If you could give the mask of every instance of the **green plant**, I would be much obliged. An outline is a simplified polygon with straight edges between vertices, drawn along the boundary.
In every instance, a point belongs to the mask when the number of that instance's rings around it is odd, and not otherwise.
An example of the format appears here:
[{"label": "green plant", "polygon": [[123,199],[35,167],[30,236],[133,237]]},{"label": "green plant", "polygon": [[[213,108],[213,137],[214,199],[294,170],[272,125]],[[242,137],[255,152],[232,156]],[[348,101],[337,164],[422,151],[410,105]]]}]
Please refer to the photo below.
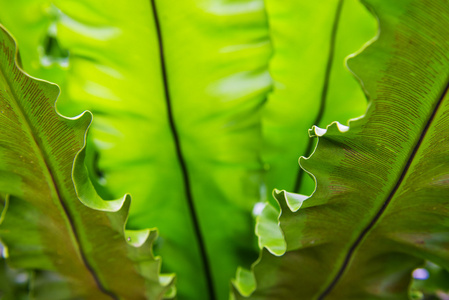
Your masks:
[{"label": "green plant", "polygon": [[[7,114],[1,115],[0,189],[3,208],[0,231],[11,266],[31,270],[31,296],[40,299],[152,299],[173,298],[175,293],[170,275],[159,276],[159,261],[152,256],[150,246],[163,258],[162,272],[175,272],[178,299],[227,299],[229,283],[239,265],[247,268],[258,256],[251,213],[275,187],[303,193],[311,192],[314,185],[295,164],[297,157],[310,154],[314,146],[305,133],[312,124],[325,125],[335,120],[342,122],[362,114],[366,106],[360,89],[341,73],[343,57],[357,50],[373,33],[373,22],[357,1],[326,1],[320,4],[253,0],[226,1],[137,1],[131,5],[115,1],[18,1],[9,3],[8,9],[0,13],[0,21],[14,33],[23,51],[21,63],[28,73],[56,82],[62,87],[58,107],[66,115],[77,115],[88,108],[95,116],[85,145],[85,135],[91,118],[88,112],[69,120],[56,114],[53,107],[58,89],[53,85],[27,77],[14,64],[15,47],[10,37],[3,31],[1,64],[2,108]],[[427,259],[447,268],[446,246],[447,158],[446,110],[448,4],[446,0],[368,0],[364,2],[379,18],[380,37],[349,64],[360,79],[371,104],[363,118],[350,122],[350,128],[334,123],[325,130],[313,127],[319,143],[312,156],[300,162],[318,183],[311,197],[283,191],[275,194],[281,209],[270,197],[259,217],[256,228],[262,255],[251,272],[239,268],[232,293],[234,299],[406,299],[412,271]],[[128,192],[134,197],[110,201]],[[157,237],[148,227],[158,227],[161,238]]]}]

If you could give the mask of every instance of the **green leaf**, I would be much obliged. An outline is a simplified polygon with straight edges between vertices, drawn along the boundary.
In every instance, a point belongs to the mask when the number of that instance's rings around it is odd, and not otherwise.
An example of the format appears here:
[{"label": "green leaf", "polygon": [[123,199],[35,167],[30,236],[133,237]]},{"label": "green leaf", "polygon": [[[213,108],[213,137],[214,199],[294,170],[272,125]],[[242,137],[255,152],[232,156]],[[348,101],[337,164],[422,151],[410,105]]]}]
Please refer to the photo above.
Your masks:
[{"label": "green leaf", "polygon": [[[42,270],[51,280],[40,281],[36,278],[32,292],[35,299],[161,299],[168,287],[159,284],[159,261],[152,256],[151,245],[157,235],[155,231],[140,232],[147,238],[145,242],[132,240],[126,243],[124,228],[130,203],[130,197],[112,201],[104,201],[98,197],[87,178],[83,162],[85,135],[92,118],[90,113],[84,113],[76,118],[68,119],[56,113],[54,105],[59,89],[56,85],[30,77],[17,66],[16,59],[18,55],[15,42],[2,26],[0,32],[0,139],[0,193],[6,196],[1,220],[0,237],[6,248],[6,256],[9,263],[14,268]],[[76,181],[76,189],[72,179],[72,170]]]},{"label": "green leaf", "polygon": [[261,199],[261,187],[263,169],[259,152],[262,142],[260,123],[260,110],[271,87],[267,66],[271,51],[263,0],[213,1],[178,1],[175,5],[167,1],[140,1],[132,4],[116,1],[52,1],[60,12],[55,21],[56,39],[60,48],[69,50],[69,67],[63,79],[67,91],[58,106],[64,113],[74,115],[88,108],[95,116],[89,139],[98,152],[97,172],[100,177],[99,182],[114,198],[128,191],[133,197],[128,226],[135,229],[157,226],[161,236],[155,251],[164,258],[163,271],[176,272],[179,297],[183,299],[228,299],[229,283],[239,265],[249,266],[257,257],[252,210],[254,204]]},{"label": "green leaf", "polygon": [[[289,1],[285,2],[266,1],[274,49],[274,55],[270,65],[270,71],[275,81],[274,90],[270,95],[264,112],[263,125],[265,139],[264,158],[268,163],[269,171],[266,176],[267,192],[282,188],[298,192],[311,194],[315,182],[297,165],[297,160],[300,155],[310,156],[316,141],[307,135],[307,130],[313,125],[326,125],[333,121],[347,122],[348,119],[361,116],[366,107],[366,101],[356,81],[347,69],[345,58],[358,49],[370,38],[374,35],[376,25],[374,19],[358,0],[335,1],[310,2]],[[264,216],[257,219],[256,230],[261,250],[264,247],[277,256],[285,252],[284,238],[278,225],[279,207],[270,196],[269,201],[272,205],[267,205],[263,212]]]},{"label": "green leaf", "polygon": [[448,149],[449,107],[448,87],[449,69],[449,6],[447,0],[405,0],[401,1],[367,0],[363,2],[378,16],[381,33],[377,41],[348,63],[350,67],[360,79],[371,104],[364,118],[351,122],[349,129],[334,122],[325,130],[315,127],[311,132],[318,137],[318,146],[310,159],[300,159],[301,166],[313,175],[317,184],[315,192],[294,213],[286,203],[294,199],[286,192],[276,194],[283,210],[280,221],[287,243],[287,252],[281,257],[275,257],[265,249],[260,261],[254,268],[257,289],[248,299],[407,299],[412,270],[429,260],[449,269],[448,235],[449,173]]},{"label": "green leaf", "polygon": [[290,0],[286,1],[268,0],[266,4],[274,50],[274,54],[270,64],[270,71],[274,81],[274,88],[268,99],[264,112],[263,129],[265,139],[264,158],[270,168],[266,175],[269,195],[274,188],[306,193],[312,192],[314,184],[300,169],[297,162],[301,155],[310,156],[315,143],[307,136],[307,131],[312,125],[325,126],[333,121],[339,121],[344,124],[351,118],[360,117],[366,110],[366,101],[357,83],[345,67],[345,57],[361,48],[363,44],[375,35],[375,21],[357,0],[346,0],[302,1]]}]

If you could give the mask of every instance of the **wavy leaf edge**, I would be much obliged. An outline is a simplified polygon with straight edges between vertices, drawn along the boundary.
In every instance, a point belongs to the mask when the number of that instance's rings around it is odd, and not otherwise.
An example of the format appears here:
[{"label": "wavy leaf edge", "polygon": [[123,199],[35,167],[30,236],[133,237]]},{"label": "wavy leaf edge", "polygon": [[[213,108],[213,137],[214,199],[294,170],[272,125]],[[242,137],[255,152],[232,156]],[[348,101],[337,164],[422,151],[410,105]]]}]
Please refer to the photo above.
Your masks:
[{"label": "wavy leaf edge", "polygon": [[[281,252],[277,252],[265,245],[260,248],[260,253],[258,258],[251,266],[250,270],[239,268],[236,273],[236,277],[232,281],[231,299],[234,300],[236,295],[240,294],[245,297],[250,297],[257,288],[257,282],[255,278],[254,268],[261,262],[264,249],[274,256],[282,256],[287,251],[285,237],[284,233],[280,225],[280,220],[283,211],[288,210],[293,213],[298,212],[304,202],[312,197],[316,191],[318,182],[316,177],[303,166],[302,162],[311,158],[318,149],[320,140],[327,134],[344,134],[351,129],[351,124],[363,119],[371,106],[371,102],[369,94],[362,79],[350,67],[348,62],[362,54],[365,50],[372,45],[378,40],[381,33],[380,20],[376,13],[370,6],[363,3],[364,5],[375,19],[377,23],[377,31],[375,36],[369,40],[357,51],[346,56],[344,63],[346,68],[358,82],[368,102],[365,112],[363,115],[349,119],[346,126],[337,121],[332,122],[323,129],[314,124],[308,131],[309,137],[318,139],[312,153],[307,157],[302,155],[298,159],[298,163],[301,169],[313,179],[315,184],[314,190],[308,195],[290,192],[283,190],[273,189],[272,195],[279,207],[277,221],[277,230],[281,233],[285,248]],[[261,236],[257,229],[260,224],[260,214],[256,219],[256,230],[255,232],[260,242]],[[275,209],[268,201],[265,204],[264,211],[270,206]]]},{"label": "wavy leaf edge", "polygon": [[[14,52],[14,65],[21,73],[35,81],[43,82],[57,87],[59,92],[53,106],[54,111],[58,117],[68,120],[78,120],[82,118],[90,118],[83,137],[83,145],[73,159],[71,179],[79,201],[84,205],[91,209],[104,212],[116,213],[124,217],[123,231],[125,232],[123,238],[128,245],[138,248],[147,246],[151,251],[151,255],[155,261],[160,261],[158,271],[160,284],[166,287],[166,293],[163,299],[171,299],[175,297],[176,289],[174,285],[176,281],[176,276],[174,273],[166,274],[160,274],[161,260],[160,256],[154,256],[152,245],[158,236],[158,229],[154,227],[138,230],[127,230],[126,227],[129,215],[129,209],[131,202],[131,197],[128,193],[119,199],[107,200],[102,199],[97,193],[87,174],[87,168],[84,163],[88,133],[94,117],[92,113],[87,110],[76,116],[72,117],[65,116],[58,111],[57,104],[60,94],[60,87],[56,84],[43,79],[37,78],[29,74],[22,68],[18,42],[10,32],[0,23],[0,29],[13,41],[15,49]],[[5,195],[5,203],[0,213],[0,225],[1,225],[7,213],[9,201],[9,195]],[[8,246],[3,243],[3,250],[0,254],[7,262],[8,254]],[[87,197],[94,195],[93,201]]]}]

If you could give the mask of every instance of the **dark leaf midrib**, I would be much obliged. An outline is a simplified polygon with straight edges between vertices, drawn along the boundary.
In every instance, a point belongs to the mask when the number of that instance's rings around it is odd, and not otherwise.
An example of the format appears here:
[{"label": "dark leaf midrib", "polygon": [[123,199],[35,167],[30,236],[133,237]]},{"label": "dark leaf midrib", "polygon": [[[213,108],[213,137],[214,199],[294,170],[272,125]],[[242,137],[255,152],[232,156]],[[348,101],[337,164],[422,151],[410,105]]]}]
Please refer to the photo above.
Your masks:
[{"label": "dark leaf midrib", "polygon": [[212,274],[205,244],[201,230],[192,195],[190,179],[185,159],[182,151],[181,144],[177,128],[175,122],[172,107],[172,103],[169,88],[163,41],[161,27],[156,4],[156,0],[150,0],[152,8],[159,45],[159,51],[164,90],[165,97],[170,128],[173,136],[176,154],[181,170],[183,179],[185,196],[187,201],[189,210],[193,225],[203,264],[203,269],[207,283],[208,295],[210,300],[216,300]]},{"label": "dark leaf midrib", "polygon": [[[319,126],[323,117],[325,111],[328,92],[334,59],[334,55],[336,46],[336,39],[338,31],[344,0],[339,0],[336,11],[333,24],[330,41],[330,45],[329,49],[327,62],[320,100],[320,105],[318,113],[312,124],[313,125]],[[299,167],[295,183],[293,190],[295,192],[299,192],[303,177],[306,172]],[[305,155],[310,156],[312,152],[313,147],[315,143],[315,139],[309,137],[306,149],[304,153]]]},{"label": "dark leaf midrib", "polygon": [[350,248],[339,271],[333,280],[317,299],[322,300],[329,294],[338,282],[347,268],[352,257],[356,249],[365,237],[378,221],[392,200],[404,180],[423,141],[444,99],[449,91],[449,80],[442,94],[434,108],[420,136],[420,137],[412,151],[395,185],[380,209],[368,225],[364,229]]},{"label": "dark leaf midrib", "polygon": [[[36,147],[38,153],[42,158],[46,170],[51,180],[51,184],[57,196],[59,202],[65,214],[74,238],[77,244],[76,245],[83,263],[88,271],[90,272],[99,290],[110,297],[115,300],[119,299],[115,294],[105,288],[102,284],[98,276],[88,261],[88,260],[81,244],[79,235],[72,217],[67,207],[62,198],[60,190],[55,177],[54,178],[51,166],[49,162],[49,158],[45,151],[41,151],[44,147],[39,138],[37,138],[38,135],[30,120],[20,104],[19,98],[13,89],[10,88],[12,85],[7,76],[5,76],[5,71],[1,65],[0,68],[0,75],[5,80],[8,91],[12,95],[17,107],[19,115],[25,122],[24,123],[29,132],[32,139]],[[4,31],[1,27],[0,30]]]}]

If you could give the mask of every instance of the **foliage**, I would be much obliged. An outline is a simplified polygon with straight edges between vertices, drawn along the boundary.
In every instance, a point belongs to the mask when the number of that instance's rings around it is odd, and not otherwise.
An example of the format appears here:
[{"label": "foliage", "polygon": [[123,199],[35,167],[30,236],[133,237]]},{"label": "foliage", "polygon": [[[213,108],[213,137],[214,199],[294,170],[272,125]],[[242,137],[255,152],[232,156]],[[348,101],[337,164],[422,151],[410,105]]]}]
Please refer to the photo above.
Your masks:
[{"label": "foliage", "polygon": [[[348,62],[350,67],[360,79],[371,103],[364,117],[351,122],[349,127],[333,123],[324,130],[315,126],[310,133],[318,137],[318,145],[311,158],[301,158],[300,165],[313,175],[317,183],[314,193],[309,197],[284,192],[275,192],[282,209],[280,224],[287,244],[286,253],[277,258],[265,251],[254,269],[257,288],[249,299],[285,299],[289,298],[322,299],[406,299],[412,271],[424,263],[424,259],[431,260],[447,268],[448,257],[447,208],[449,192],[447,182],[449,167],[447,157],[448,100],[447,96],[448,82],[447,31],[449,7],[445,1],[402,1],[393,5],[384,1],[366,0],[366,4],[378,16],[381,33],[376,42]],[[441,13],[445,18],[434,18]]]},{"label": "foliage", "polygon": [[[238,267],[231,297],[241,299],[407,299],[412,271],[428,260],[448,269],[446,206],[448,197],[447,126],[447,47],[449,4],[446,0],[362,0],[380,22],[380,34],[375,42],[348,63],[362,84],[362,91],[343,65],[344,57],[356,51],[374,35],[375,22],[357,0],[324,0],[319,3],[298,1],[250,0],[222,1],[216,0],[134,1],[132,5],[123,1],[52,0],[1,0],[0,20],[17,38],[23,58],[15,60],[15,46],[11,37],[2,29],[0,60],[1,75],[0,192],[3,207],[0,234],[9,266],[27,271],[0,271],[11,282],[29,278],[29,298],[47,299],[158,299],[175,297],[171,275],[160,275],[159,258],[153,258],[152,249],[163,258],[162,272],[176,273],[177,299],[228,299],[230,282]],[[412,297],[443,292],[448,288],[424,286],[414,283]],[[53,109],[59,88],[24,74],[22,68],[33,76],[56,82],[61,88],[57,109],[76,118],[63,117]],[[23,281],[21,286],[13,284],[3,289],[6,299],[24,294]],[[365,116],[345,126],[339,124],[365,113],[364,91],[369,103]],[[262,254],[250,271],[245,270],[258,257],[257,237]],[[318,139],[308,139],[306,130],[315,124],[311,132]],[[275,191],[276,201],[270,195],[274,187],[290,191]],[[156,231],[144,229],[157,227],[161,237],[156,238]],[[436,278],[444,278],[444,271],[434,273]]]},{"label": "foliage", "polygon": [[[44,270],[54,272],[48,287],[47,280],[35,285],[33,292],[35,298],[48,299],[49,295],[58,299],[75,298],[96,299],[121,298],[134,299],[146,297],[155,298],[165,293],[166,288],[159,284],[158,267],[159,262],[152,257],[151,244],[156,235],[148,230],[126,233],[129,245],[125,239],[124,227],[130,203],[128,196],[112,201],[105,201],[99,198],[88,180],[83,159],[85,134],[92,118],[88,112],[74,119],[63,118],[55,112],[54,105],[59,89],[54,85],[34,79],[23,73],[16,64],[16,47],[11,37],[3,30],[0,38],[1,86],[0,98],[1,104],[0,119],[1,129],[1,158],[2,192],[5,196],[1,224],[1,238],[7,248],[7,257],[10,265],[18,268]],[[125,276],[134,283],[131,289],[119,276]]]}]

